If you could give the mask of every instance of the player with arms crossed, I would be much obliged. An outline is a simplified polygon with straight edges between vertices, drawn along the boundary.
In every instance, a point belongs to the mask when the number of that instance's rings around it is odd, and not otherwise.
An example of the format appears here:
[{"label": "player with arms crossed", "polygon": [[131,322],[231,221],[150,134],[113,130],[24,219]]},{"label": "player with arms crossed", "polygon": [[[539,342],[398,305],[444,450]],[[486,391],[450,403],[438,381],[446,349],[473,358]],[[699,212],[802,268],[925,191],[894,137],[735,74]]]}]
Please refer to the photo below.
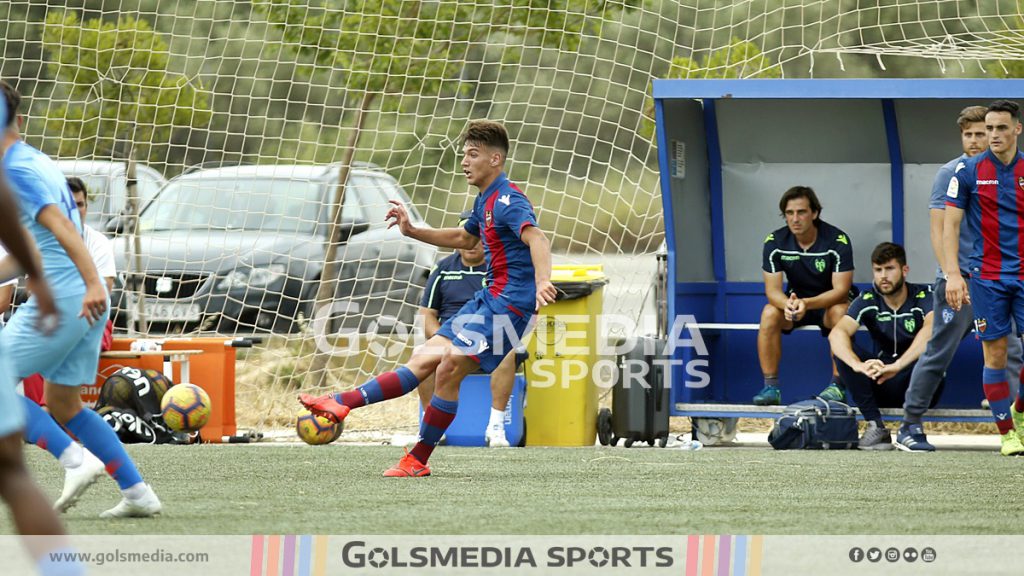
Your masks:
[{"label": "player with arms crossed", "polygon": [[[1024,206],[1019,199],[1024,192],[1024,156],[1016,148],[1021,129],[1019,104],[1011,101],[997,100],[988,106],[985,123],[989,144],[988,150],[965,161],[950,180],[946,194],[946,212],[943,231],[944,259],[942,263],[948,305],[958,312],[965,303],[972,303],[976,331],[983,344],[984,365],[982,381],[984,391],[1001,437],[1001,454],[1008,456],[1024,454],[1020,434],[1024,432],[1024,399],[1019,394],[1012,406],[1007,371],[1008,337],[1016,326],[1018,337],[1024,322],[1024,241]],[[960,273],[959,254],[960,227],[966,211],[968,229],[975,239],[969,256],[970,294]]]},{"label": "player with arms crossed", "polygon": [[427,460],[455,416],[460,383],[465,376],[479,368],[491,374],[526,333],[535,310],[555,300],[556,291],[550,280],[551,260],[549,240],[537,226],[535,213],[525,194],[507,179],[504,169],[509,149],[509,140],[504,125],[483,120],[470,123],[462,139],[464,156],[461,165],[469,184],[479,189],[472,215],[462,228],[434,229],[413,227],[405,207],[396,201],[387,216],[391,226],[397,225],[403,235],[441,247],[468,249],[483,241],[486,253],[488,289],[480,291],[454,316],[444,323],[433,337],[416,349],[408,363],[394,371],[381,374],[354,390],[316,397],[304,394],[299,397],[301,403],[313,413],[337,422],[343,420],[351,409],[402,396],[415,388],[430,374],[435,375],[435,393],[423,415],[418,442],[396,465],[383,473],[389,477],[421,477],[431,475]]},{"label": "player with arms crossed", "polygon": [[[60,324],[52,336],[44,338],[35,326],[41,312],[32,298],[15,315],[0,336],[0,345],[9,356],[15,379],[39,373],[45,378],[45,398],[53,416],[83,443],[86,449],[102,461],[121,489],[123,497],[118,505],[102,513],[101,517],[151,516],[161,511],[161,504],[152,489],[145,483],[112,428],[94,411],[82,408],[80,386],[94,382],[98,366],[101,340],[109,314],[109,296],[83,240],[80,216],[64,176],[51,159],[21,140],[19,130],[22,119],[18,114],[21,96],[12,86],[0,83],[7,114],[10,118],[2,141],[4,167],[10,185],[20,202],[20,218],[39,246],[46,278],[59,294],[55,302],[60,314]],[[29,414],[29,419],[48,417],[40,408],[35,415]]]}]

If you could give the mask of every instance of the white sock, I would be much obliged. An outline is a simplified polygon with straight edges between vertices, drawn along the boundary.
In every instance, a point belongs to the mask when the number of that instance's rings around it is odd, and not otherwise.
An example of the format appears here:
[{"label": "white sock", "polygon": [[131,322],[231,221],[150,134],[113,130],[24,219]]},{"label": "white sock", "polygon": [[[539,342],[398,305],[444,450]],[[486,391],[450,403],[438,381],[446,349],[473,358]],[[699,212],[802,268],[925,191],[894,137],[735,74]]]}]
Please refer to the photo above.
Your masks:
[{"label": "white sock", "polygon": [[84,456],[84,450],[81,445],[75,442],[72,442],[61,454],[58,458],[58,462],[66,469],[76,468],[82,464]]},{"label": "white sock", "polygon": [[504,411],[495,409],[492,407],[490,411],[489,424],[490,428],[502,429],[504,425]]},{"label": "white sock", "polygon": [[131,500],[135,500],[140,498],[147,492],[147,486],[144,482],[140,482],[130,487],[122,490],[123,495],[127,498]]}]

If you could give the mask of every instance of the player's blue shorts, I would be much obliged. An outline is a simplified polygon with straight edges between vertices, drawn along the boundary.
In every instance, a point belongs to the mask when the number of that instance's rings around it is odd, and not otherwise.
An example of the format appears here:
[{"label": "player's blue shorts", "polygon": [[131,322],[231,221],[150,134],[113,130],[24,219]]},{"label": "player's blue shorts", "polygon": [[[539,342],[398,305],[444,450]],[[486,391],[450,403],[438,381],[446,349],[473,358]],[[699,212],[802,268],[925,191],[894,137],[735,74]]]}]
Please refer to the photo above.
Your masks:
[{"label": "player's blue shorts", "polygon": [[33,298],[20,307],[0,335],[0,350],[12,368],[12,377],[18,380],[39,372],[48,381],[61,385],[78,386],[95,382],[103,333],[109,314],[109,303],[107,312],[91,326],[86,319],[80,317],[83,296],[79,295],[54,299],[60,316],[58,328],[49,336],[40,335],[35,326],[39,313]]},{"label": "player's blue shorts", "polygon": [[1011,334],[1014,329],[1014,322],[1018,328],[1024,326],[1024,280],[986,280],[970,278],[970,294],[974,315],[976,333],[981,340],[995,340]]},{"label": "player's blue shorts", "polygon": [[531,326],[532,314],[522,314],[512,310],[495,299],[485,290],[481,290],[454,315],[441,326],[436,334],[449,338],[457,349],[478,362],[482,371],[489,373],[496,369],[503,359],[519,345]]}]

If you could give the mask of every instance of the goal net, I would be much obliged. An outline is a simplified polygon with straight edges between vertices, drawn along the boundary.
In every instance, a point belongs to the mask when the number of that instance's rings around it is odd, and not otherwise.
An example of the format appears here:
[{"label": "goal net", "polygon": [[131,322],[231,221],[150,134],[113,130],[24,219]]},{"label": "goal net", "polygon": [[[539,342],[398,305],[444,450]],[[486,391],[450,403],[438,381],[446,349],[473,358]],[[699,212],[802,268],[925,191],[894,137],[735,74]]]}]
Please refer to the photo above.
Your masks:
[{"label": "goal net", "polygon": [[[611,282],[604,291],[604,312],[633,319],[636,333],[654,332],[656,252],[664,239],[650,88],[652,78],[1011,74],[1024,52],[1021,9],[1014,0],[590,0],[467,2],[462,0],[337,2],[286,0],[92,0],[67,3],[12,0],[0,8],[1,75],[25,94],[26,140],[58,159],[66,173],[84,178],[93,193],[89,222],[114,234],[120,272],[115,293],[118,332],[154,338],[169,334],[257,335],[264,341],[239,356],[237,385],[239,426],[264,430],[287,427],[296,415],[295,394],[354,386],[408,358],[413,340],[400,327],[413,323],[427,270],[443,253],[401,239],[382,222],[389,198],[408,201],[422,221],[434,227],[454,227],[473,197],[460,168],[459,135],[470,119],[487,118],[506,123],[513,141],[507,172],[532,200],[559,264],[602,264]],[[417,417],[415,395],[365,410],[347,423],[351,432],[415,431]],[[335,227],[337,181],[346,170],[349,180]],[[387,329],[376,336],[352,337],[375,322]],[[335,262],[336,282],[326,282],[325,261]],[[341,354],[355,338],[358,352]]]}]

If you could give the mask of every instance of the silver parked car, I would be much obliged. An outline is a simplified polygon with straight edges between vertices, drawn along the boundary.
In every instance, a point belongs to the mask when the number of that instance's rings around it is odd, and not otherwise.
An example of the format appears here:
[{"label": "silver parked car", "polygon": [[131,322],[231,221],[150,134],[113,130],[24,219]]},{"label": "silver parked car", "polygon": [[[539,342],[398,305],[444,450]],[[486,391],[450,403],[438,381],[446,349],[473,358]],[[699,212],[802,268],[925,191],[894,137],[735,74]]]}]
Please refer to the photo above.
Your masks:
[{"label": "silver parked car", "polygon": [[[89,210],[86,223],[99,231],[104,231],[107,222],[112,218],[122,213],[125,207],[127,190],[127,164],[122,162],[95,160],[69,159],[56,161],[58,166],[65,176],[82,178],[90,193]],[[168,181],[164,176],[149,166],[140,163],[136,165],[137,189],[141,210]]]},{"label": "silver parked car", "polygon": [[[257,331],[289,332],[299,328],[298,318],[311,318],[325,256],[327,236],[339,171],[336,165],[229,166],[191,171],[173,179],[141,213],[139,223],[145,314],[155,332],[185,332],[203,328],[227,333]],[[435,260],[436,248],[401,236],[397,228],[387,229],[385,217],[391,199],[405,203],[415,223],[424,222],[394,178],[378,168],[362,164],[351,171],[342,210],[342,243],[338,250],[339,282],[333,291],[334,317],[331,328],[364,329],[370,320],[400,321],[411,326],[425,281]],[[114,294],[116,324],[125,325],[138,305],[119,282]],[[119,270],[125,271],[131,261],[128,241],[116,243]]]}]

